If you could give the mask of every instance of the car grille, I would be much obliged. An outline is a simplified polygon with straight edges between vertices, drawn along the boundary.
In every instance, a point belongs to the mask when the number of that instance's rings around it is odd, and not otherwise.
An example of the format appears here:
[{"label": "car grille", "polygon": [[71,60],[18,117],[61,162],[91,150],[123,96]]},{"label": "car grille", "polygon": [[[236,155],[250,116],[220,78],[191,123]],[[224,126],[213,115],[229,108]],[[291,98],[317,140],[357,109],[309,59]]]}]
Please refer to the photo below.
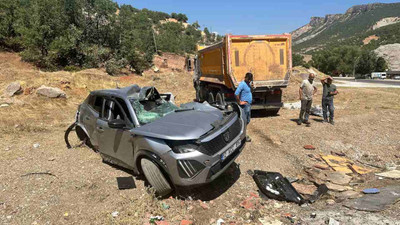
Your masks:
[{"label": "car grille", "polygon": [[[241,128],[241,123],[239,117],[225,132],[219,135],[215,138],[212,140],[208,142],[201,143],[199,148],[198,151],[210,156],[215,154],[223,148],[235,138],[240,134]],[[227,131],[229,134],[227,139],[226,135]]]}]

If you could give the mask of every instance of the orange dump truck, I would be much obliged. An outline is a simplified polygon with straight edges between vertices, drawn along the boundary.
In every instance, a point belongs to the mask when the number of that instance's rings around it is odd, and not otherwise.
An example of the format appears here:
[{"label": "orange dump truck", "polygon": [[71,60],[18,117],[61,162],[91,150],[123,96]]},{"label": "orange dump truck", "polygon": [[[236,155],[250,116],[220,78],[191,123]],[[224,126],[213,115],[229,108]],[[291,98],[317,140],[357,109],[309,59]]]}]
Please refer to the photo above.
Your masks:
[{"label": "orange dump truck", "polygon": [[287,87],[291,73],[292,66],[291,51],[291,35],[226,35],[222,42],[205,48],[198,51],[194,80],[194,84],[196,91],[196,99],[199,101],[205,101],[212,102],[223,105],[230,101],[235,101],[234,93],[240,82],[244,80],[244,77],[247,72],[251,72],[254,76],[254,85],[252,109],[261,109],[276,114],[282,106],[282,88]]}]

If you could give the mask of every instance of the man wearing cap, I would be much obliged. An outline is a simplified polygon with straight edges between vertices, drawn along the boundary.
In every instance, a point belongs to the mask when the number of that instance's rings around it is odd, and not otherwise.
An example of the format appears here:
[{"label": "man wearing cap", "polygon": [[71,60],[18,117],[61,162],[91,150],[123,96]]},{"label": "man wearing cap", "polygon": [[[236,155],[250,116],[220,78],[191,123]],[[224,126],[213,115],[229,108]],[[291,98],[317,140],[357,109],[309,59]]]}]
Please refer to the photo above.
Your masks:
[{"label": "man wearing cap", "polygon": [[333,78],[329,76],[322,79],[321,78],[322,87],[323,85],[322,105],[324,123],[328,123],[328,117],[327,113],[329,110],[329,123],[333,125],[334,125],[334,106],[333,102],[334,96],[338,94],[338,92],[336,88],[336,85],[332,84],[333,80]]},{"label": "man wearing cap", "polygon": [[301,108],[299,118],[297,122],[298,126],[304,123],[308,126],[310,126],[309,117],[310,112],[312,105],[313,95],[317,92],[317,88],[315,87],[313,83],[315,76],[313,73],[310,73],[308,78],[307,80],[303,80],[299,89],[299,97],[301,101]]}]

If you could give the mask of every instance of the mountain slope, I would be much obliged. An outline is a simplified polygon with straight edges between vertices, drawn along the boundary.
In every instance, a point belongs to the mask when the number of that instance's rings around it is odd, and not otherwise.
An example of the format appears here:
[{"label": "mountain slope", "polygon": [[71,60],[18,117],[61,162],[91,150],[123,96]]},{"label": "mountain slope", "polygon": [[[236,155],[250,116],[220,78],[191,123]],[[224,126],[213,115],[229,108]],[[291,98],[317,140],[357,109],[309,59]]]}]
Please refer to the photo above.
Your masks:
[{"label": "mountain slope", "polygon": [[[400,17],[400,3],[392,3],[388,4],[378,3],[364,5],[354,6],[347,10],[345,14],[337,14],[327,15],[324,17],[312,17],[310,23],[292,32],[293,38],[294,50],[297,52],[303,52],[303,53],[333,45],[345,43],[350,39],[354,42],[362,44],[360,41],[362,37],[364,37],[367,32],[371,35],[378,33],[384,36],[377,36],[382,40],[386,40],[386,33],[379,30],[383,29],[388,30],[387,27],[393,27],[399,24],[398,22]],[[396,42],[400,42],[400,38],[399,31],[394,31],[396,38],[390,38],[392,43]]]}]

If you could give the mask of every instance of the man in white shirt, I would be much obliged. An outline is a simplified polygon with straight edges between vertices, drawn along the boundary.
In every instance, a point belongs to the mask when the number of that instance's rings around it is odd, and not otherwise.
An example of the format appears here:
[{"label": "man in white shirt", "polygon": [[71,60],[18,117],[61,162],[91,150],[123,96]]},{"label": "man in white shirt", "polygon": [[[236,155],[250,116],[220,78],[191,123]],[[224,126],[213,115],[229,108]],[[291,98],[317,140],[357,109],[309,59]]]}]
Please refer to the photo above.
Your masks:
[{"label": "man in white shirt", "polygon": [[313,96],[317,91],[317,89],[313,84],[313,83],[315,76],[313,73],[310,73],[308,79],[309,80],[303,80],[299,89],[299,97],[301,101],[301,108],[299,118],[297,122],[298,126],[304,123],[309,126],[310,122],[308,121],[311,108],[312,104]]}]

